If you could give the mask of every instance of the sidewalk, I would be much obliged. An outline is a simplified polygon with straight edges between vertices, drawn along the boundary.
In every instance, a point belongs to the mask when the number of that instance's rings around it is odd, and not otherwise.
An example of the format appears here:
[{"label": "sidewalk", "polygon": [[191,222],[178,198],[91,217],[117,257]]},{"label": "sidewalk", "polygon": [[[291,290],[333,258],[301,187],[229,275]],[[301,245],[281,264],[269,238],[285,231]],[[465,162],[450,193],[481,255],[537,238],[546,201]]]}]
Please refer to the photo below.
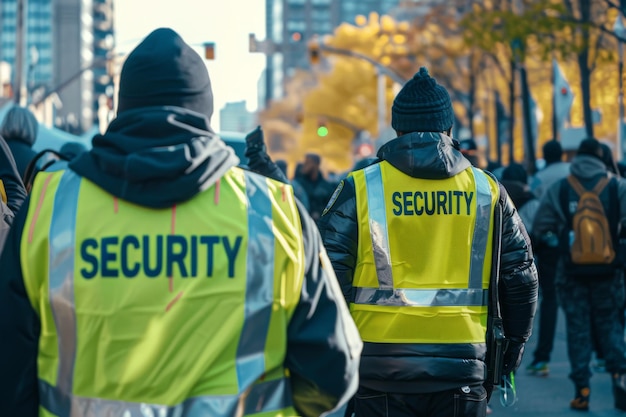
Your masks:
[{"label": "sidewalk", "polygon": [[[569,403],[574,395],[573,383],[568,379],[569,365],[566,348],[565,318],[559,310],[557,329],[554,348],[550,365],[550,375],[546,377],[528,376],[524,368],[532,361],[532,355],[535,345],[535,337],[533,336],[527,345],[523,361],[518,371],[515,379],[517,388],[518,400],[513,406],[506,408],[501,407],[499,392],[494,392],[490,405],[494,411],[490,417],[505,417],[509,416],[522,417],[539,417],[543,416],[557,417],[564,416],[595,417],[618,416],[625,417],[626,413],[614,409],[610,375],[606,373],[599,374],[594,373],[591,382],[590,410],[586,412],[570,410]],[[539,323],[536,317],[535,322]]]}]

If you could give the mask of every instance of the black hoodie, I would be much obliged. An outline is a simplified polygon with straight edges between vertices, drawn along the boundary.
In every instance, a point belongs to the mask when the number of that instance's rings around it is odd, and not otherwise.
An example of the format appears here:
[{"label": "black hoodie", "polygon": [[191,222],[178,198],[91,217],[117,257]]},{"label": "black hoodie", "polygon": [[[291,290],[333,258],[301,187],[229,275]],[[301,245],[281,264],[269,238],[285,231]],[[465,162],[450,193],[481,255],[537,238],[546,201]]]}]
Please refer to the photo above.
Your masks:
[{"label": "black hoodie", "polygon": [[177,107],[149,107],[149,108],[129,110],[119,115],[110,125],[106,133],[94,137],[92,150],[74,159],[68,166],[73,170],[115,196],[140,205],[155,208],[165,208],[189,199],[202,190],[207,189],[229,169],[240,163],[231,147],[226,146],[210,129],[207,118],[198,113]]}]

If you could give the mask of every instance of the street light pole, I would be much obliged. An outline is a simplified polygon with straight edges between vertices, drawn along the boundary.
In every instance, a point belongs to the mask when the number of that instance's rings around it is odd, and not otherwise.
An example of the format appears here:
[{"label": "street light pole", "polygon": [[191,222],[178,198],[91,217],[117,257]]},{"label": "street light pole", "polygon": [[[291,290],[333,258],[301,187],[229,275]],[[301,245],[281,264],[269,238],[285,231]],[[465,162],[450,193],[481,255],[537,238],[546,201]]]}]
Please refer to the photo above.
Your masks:
[{"label": "street light pole", "polygon": [[378,127],[378,140],[383,140],[382,136],[386,127],[387,123],[387,119],[386,114],[387,114],[386,91],[386,78],[380,69],[377,69],[377,105]]},{"label": "street light pole", "polygon": [[377,72],[390,77],[395,82],[401,85],[401,86],[405,84],[407,80],[402,76],[389,67],[387,67],[369,56],[358,53],[354,51],[329,46],[316,40],[312,41],[318,45],[319,50],[334,54],[347,56],[367,61],[377,69]]}]

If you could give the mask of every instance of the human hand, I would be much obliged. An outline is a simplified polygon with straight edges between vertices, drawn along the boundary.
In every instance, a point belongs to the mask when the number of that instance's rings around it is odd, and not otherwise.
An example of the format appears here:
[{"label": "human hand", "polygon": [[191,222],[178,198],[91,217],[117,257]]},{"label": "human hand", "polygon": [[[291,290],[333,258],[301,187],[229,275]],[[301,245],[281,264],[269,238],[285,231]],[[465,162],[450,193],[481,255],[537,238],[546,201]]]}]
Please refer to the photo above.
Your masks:
[{"label": "human hand", "polygon": [[503,375],[507,375],[517,370],[521,363],[525,347],[524,343],[514,342],[510,341],[504,354],[503,363]]},{"label": "human hand", "polygon": [[257,126],[254,130],[247,134],[245,138],[246,143],[246,147],[245,156],[249,158],[254,154],[265,153],[266,149],[265,147],[263,131],[262,132],[261,126]]}]

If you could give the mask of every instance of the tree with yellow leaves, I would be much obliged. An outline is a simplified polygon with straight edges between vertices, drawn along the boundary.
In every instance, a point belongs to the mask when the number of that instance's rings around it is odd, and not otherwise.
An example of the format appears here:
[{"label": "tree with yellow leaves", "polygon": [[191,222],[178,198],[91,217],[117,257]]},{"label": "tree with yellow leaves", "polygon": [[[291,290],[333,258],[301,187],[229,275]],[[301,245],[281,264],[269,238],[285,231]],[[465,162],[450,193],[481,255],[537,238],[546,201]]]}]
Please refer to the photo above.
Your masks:
[{"label": "tree with yellow leaves", "polygon": [[[512,44],[517,41],[518,48],[517,65],[523,65],[528,74],[528,83],[535,96],[544,116],[539,132],[542,141],[554,137],[555,133],[551,128],[553,87],[551,81],[551,62],[554,57],[559,60],[566,73],[576,97],[571,116],[573,125],[585,126],[589,137],[609,137],[613,135],[617,126],[616,105],[608,106],[609,101],[616,102],[617,94],[616,83],[619,77],[611,75],[615,67],[615,53],[617,45],[610,27],[617,14],[617,5],[607,0],[503,0],[499,1],[474,1],[472,12],[465,16],[462,22],[467,31],[468,43],[495,58],[493,64],[501,67],[513,54]],[[593,108],[599,109],[603,116],[601,124],[594,125],[592,113]],[[519,110],[512,109],[513,116],[519,115]],[[514,96],[510,96],[511,103],[515,103]]]},{"label": "tree with yellow leaves", "polygon": [[[326,168],[338,171],[346,171],[355,163],[352,153],[354,140],[364,135],[379,138],[385,126],[389,124],[391,103],[394,96],[394,81],[389,77],[385,77],[382,87],[383,96],[379,97],[380,85],[380,74],[387,73],[401,83],[408,77],[404,74],[412,74],[413,63],[407,60],[409,28],[408,24],[398,24],[388,16],[381,16],[373,13],[367,18],[361,16],[356,19],[356,25],[345,23],[339,26],[333,35],[327,37],[317,44],[322,59],[315,71],[318,85],[305,96],[302,109],[302,131],[298,157],[311,150],[324,156]],[[318,126],[323,123],[329,132],[322,138],[317,133]]]}]

